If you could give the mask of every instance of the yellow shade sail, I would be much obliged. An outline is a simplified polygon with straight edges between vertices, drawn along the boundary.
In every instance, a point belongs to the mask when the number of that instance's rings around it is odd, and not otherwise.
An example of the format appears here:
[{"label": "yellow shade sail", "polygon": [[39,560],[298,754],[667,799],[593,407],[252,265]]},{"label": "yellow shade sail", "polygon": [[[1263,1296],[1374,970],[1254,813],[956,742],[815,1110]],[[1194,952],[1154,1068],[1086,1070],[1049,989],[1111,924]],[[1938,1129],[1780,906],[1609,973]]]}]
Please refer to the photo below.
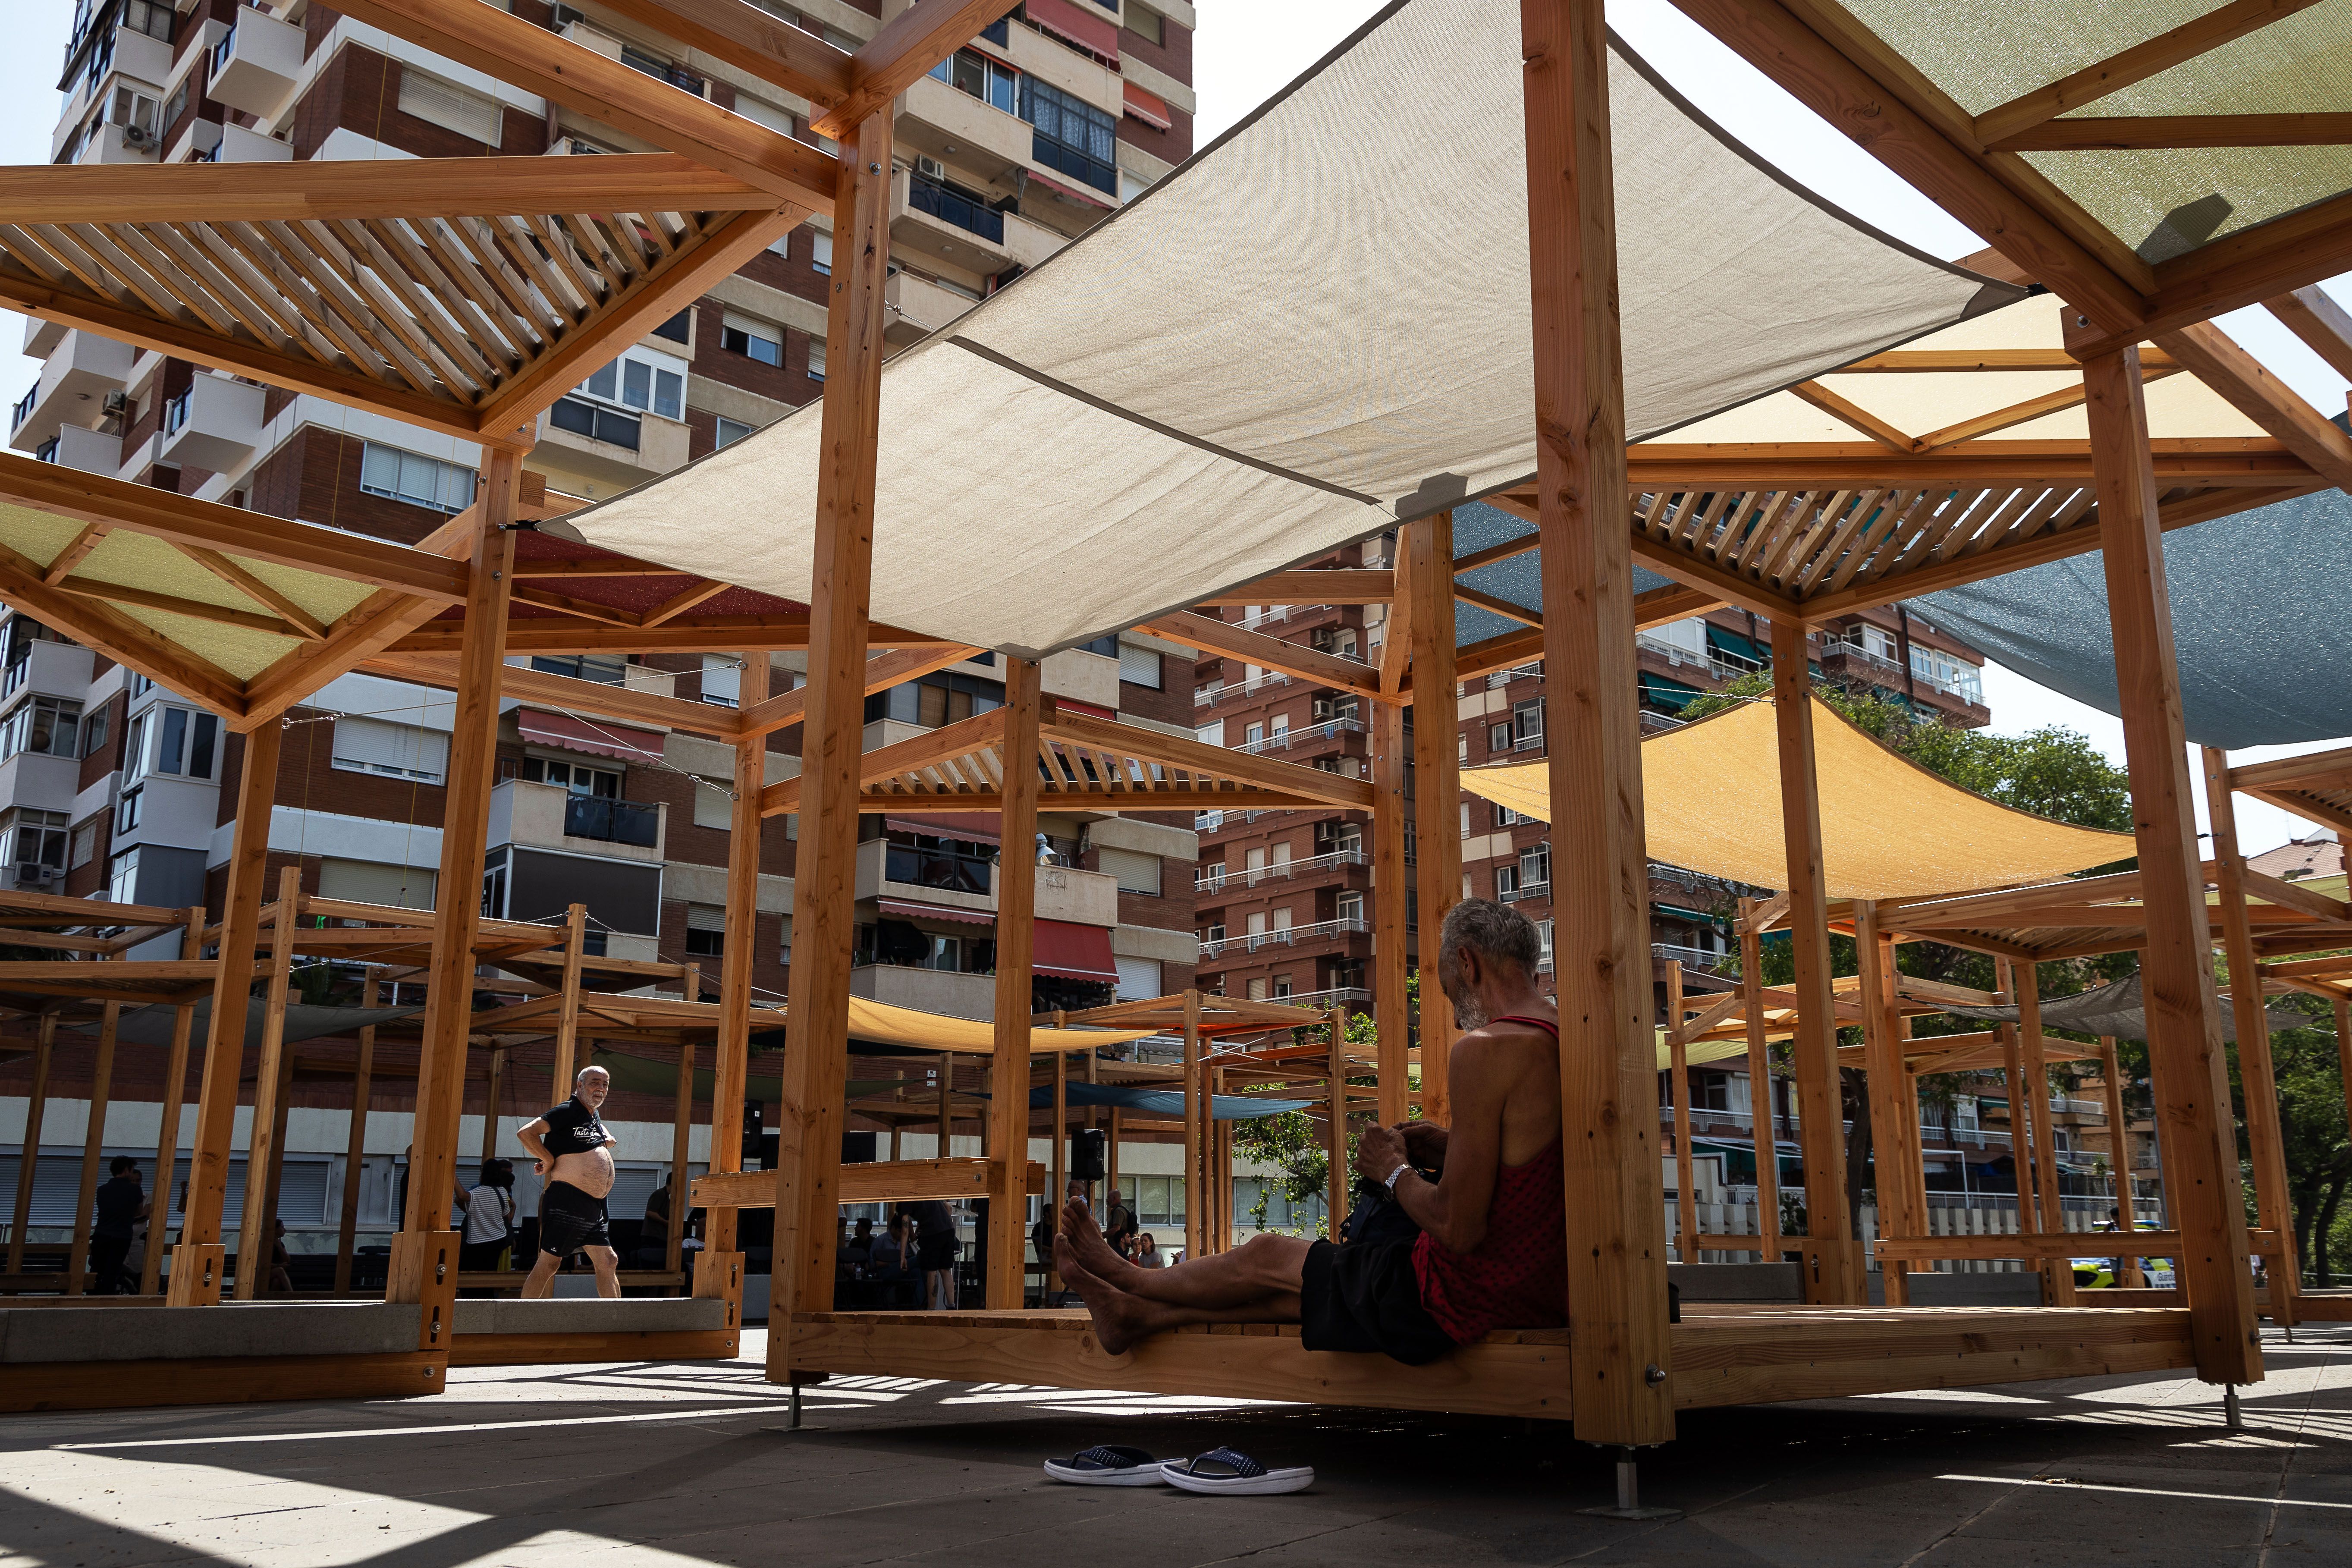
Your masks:
[{"label": "yellow shade sail", "polygon": [[[1883,745],[1818,700],[1811,698],[1826,887],[1831,899],[1918,898],[2042,880],[2127,858],[2135,852],[2131,835],[2072,826],[1996,804],[1937,776]],[[1780,889],[1788,886],[1775,713],[1769,701],[1746,702],[1707,720],[1646,738],[1642,744],[1647,853],[1651,858],[1732,881]],[[1527,816],[1549,822],[1548,764],[1539,763],[1464,770],[1464,788]]]},{"label": "yellow shade sail", "polygon": [[[849,999],[848,1036],[852,1041],[886,1043],[929,1050],[992,1055],[995,1049],[993,1023],[940,1015],[854,996]],[[1154,1031],[1034,1027],[1029,1034],[1032,1053],[1078,1051],[1145,1038]]]}]

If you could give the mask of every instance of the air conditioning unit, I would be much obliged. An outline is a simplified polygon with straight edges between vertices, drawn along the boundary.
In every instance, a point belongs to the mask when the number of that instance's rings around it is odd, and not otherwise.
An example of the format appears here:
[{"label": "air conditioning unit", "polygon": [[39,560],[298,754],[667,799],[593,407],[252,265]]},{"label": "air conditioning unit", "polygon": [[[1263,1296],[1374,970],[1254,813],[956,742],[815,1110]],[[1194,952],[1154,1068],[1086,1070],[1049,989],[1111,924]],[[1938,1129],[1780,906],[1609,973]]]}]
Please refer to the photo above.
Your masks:
[{"label": "air conditioning unit", "polygon": [[125,123],[121,128],[121,143],[128,149],[142,151],[152,150],[156,142],[156,135],[145,126],[134,123]]},{"label": "air conditioning unit", "polygon": [[128,393],[121,389],[116,389],[104,393],[101,403],[101,414],[106,416],[121,416],[127,414],[129,405]]},{"label": "air conditioning unit", "polygon": [[1335,718],[1335,703],[1333,700],[1315,700],[1312,704],[1312,718],[1317,721],[1327,721]]},{"label": "air conditioning unit", "polygon": [[16,869],[16,885],[20,888],[47,886],[60,876],[57,870],[39,862],[18,863]]}]

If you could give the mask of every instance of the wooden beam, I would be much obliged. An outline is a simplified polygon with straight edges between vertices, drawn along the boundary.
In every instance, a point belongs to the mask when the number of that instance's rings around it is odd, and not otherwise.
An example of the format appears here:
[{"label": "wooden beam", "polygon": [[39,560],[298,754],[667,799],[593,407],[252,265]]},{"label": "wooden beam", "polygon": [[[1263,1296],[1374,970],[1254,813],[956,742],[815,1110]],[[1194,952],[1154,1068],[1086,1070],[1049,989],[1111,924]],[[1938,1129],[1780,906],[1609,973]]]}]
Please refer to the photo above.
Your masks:
[{"label": "wooden beam", "polygon": [[0,167],[0,208],[14,225],[175,225],[388,219],[572,212],[725,211],[774,206],[772,191],[676,153],[612,154],[551,163],[541,156],[489,156],[336,162],[326,160],[199,164],[89,163]]},{"label": "wooden beam", "polygon": [[432,552],[356,534],[211,502],[10,453],[0,455],[0,499],[75,520],[146,534],[173,542],[404,592],[444,604],[462,602],[465,573],[447,560]]},{"label": "wooden beam", "polygon": [[814,208],[831,202],[835,159],[824,153],[509,13],[476,0],[352,0],[341,12],[616,129],[758,187],[798,206]]},{"label": "wooden beam", "polygon": [[265,1004],[248,1136],[235,1296],[240,1302],[257,1300],[264,1291],[275,1246],[270,1174],[279,1161],[286,1073],[291,1065],[285,1057],[285,1026],[289,998],[291,962],[301,895],[299,865],[287,865],[279,870]]},{"label": "wooden beam", "polygon": [[[1664,1443],[1675,1435],[1655,1089],[1629,528],[1623,500],[1624,409],[1606,32],[1601,0],[1524,0],[1521,14],[1537,436],[1536,510],[1543,603],[1577,611],[1548,615],[1542,635],[1554,845],[1554,900],[1569,1296],[1580,1327],[1569,1350],[1568,1401],[1580,1439],[1626,1445]],[[1423,919],[1423,955],[1436,932]]]},{"label": "wooden beam", "polygon": [[481,910],[473,890],[482,886],[499,713],[499,692],[512,582],[508,571],[516,551],[513,532],[520,470],[520,450],[513,446],[485,448],[476,545],[471,555],[467,628],[452,726],[425,1010],[423,1019],[407,1208],[401,1228],[411,1249],[447,1227],[449,1198],[455,1185],[477,960],[475,946]]},{"label": "wooden beam", "polygon": [[111,531],[111,523],[90,522],[41,570],[41,580],[51,587],[59,586]]},{"label": "wooden beam", "polygon": [[2341,377],[2352,382],[2352,315],[2315,283],[2263,301],[2264,308],[2323,359]]},{"label": "wooden beam", "polygon": [[[856,781],[862,793],[864,784],[892,779],[987,747],[1005,747],[1005,717],[1001,708],[982,712],[858,756]],[[806,773],[762,787],[758,806],[762,816],[802,813]],[[947,809],[961,797],[942,795],[931,809]],[[920,809],[915,801],[901,798],[892,803],[897,809]]]},{"label": "wooden beam", "polygon": [[[1899,454],[1872,443],[1642,443],[1629,449],[1629,481],[1635,491],[1889,487],[1916,489],[1925,485],[1984,489],[2090,483],[2094,476],[2089,445],[2078,439],[1977,439],[1937,451]],[[2262,489],[2313,478],[2309,466],[2271,437],[2174,437],[2153,443],[2154,471],[2167,487],[2197,484]],[[1524,509],[1523,492],[1507,492],[1492,503],[1514,514]]]},{"label": "wooden beam", "polygon": [[837,104],[849,91],[852,56],[816,35],[743,0],[604,0],[604,7],[688,48],[697,49],[822,107]]},{"label": "wooden beam", "polygon": [[223,554],[196,546],[175,542],[173,547],[228,585],[266,607],[294,633],[310,641],[324,641],[326,626],[286,594]]},{"label": "wooden beam", "polygon": [[[790,1010],[797,1048],[786,1054],[782,1073],[771,1311],[785,1315],[827,1309],[832,1300],[856,882],[856,845],[872,556],[892,155],[892,114],[887,103],[844,137],[832,198],[835,245],[828,308],[828,376],[821,397],[822,458],[817,476],[800,832],[794,900],[794,958],[790,975]],[[767,1365],[771,1379],[787,1380],[793,1365],[788,1339],[771,1336]]]},{"label": "wooden beam", "polygon": [[[1300,796],[1352,810],[1369,810],[1375,795],[1370,782],[1275,759],[1246,753],[1060,708],[1043,721],[1045,733],[1100,749],[1292,796]],[[1138,809],[1146,808],[1158,792],[1137,790],[1130,797]]]},{"label": "wooden beam", "polygon": [[1394,596],[1394,574],[1386,568],[1309,568],[1276,573],[1194,602],[1193,609],[1259,605],[1305,605],[1389,604]]},{"label": "wooden beam", "polygon": [[1140,624],[1137,629],[1203,652],[1213,653],[1282,671],[1306,680],[1379,700],[1394,700],[1381,691],[1378,673],[1373,667],[1196,614],[1181,612]]},{"label": "wooden beam", "polygon": [[1411,1021],[1409,990],[1413,942],[1408,900],[1412,874],[1407,863],[1407,811],[1404,789],[1410,749],[1401,706],[1384,703],[1373,707],[1369,724],[1370,769],[1375,795],[1371,812],[1374,996],[1377,1039],[1379,1114],[1381,1125],[1396,1125],[1408,1118]]},{"label": "wooden beam", "polygon": [[1753,611],[1765,618],[1798,616],[1798,600],[1748,580],[1741,574],[1696,559],[1673,545],[1641,533],[1630,533],[1631,551],[1641,564],[1718,601]]},{"label": "wooden beam", "polygon": [[[2245,229],[2236,230],[2158,266],[2155,272],[2157,289],[2141,327],[2116,339],[2151,336],[2205,321],[2318,283],[2352,267],[2352,195],[2338,195]],[[2077,354],[2102,352],[2111,344],[2095,337],[2067,343]]]},{"label": "wooden beam", "polygon": [[[20,1136],[16,1190],[6,1252],[6,1273],[12,1279],[22,1278],[34,1194],[58,1016],[55,1008],[44,1008],[38,1020],[24,1129]],[[23,1150],[33,1150],[33,1158],[24,1158]]]},{"label": "wooden beam", "polygon": [[1988,110],[1975,119],[1975,134],[1981,144],[1993,147],[2072,110],[2082,108],[2316,4],[2318,0],[2232,0],[2228,4]]},{"label": "wooden beam", "polygon": [[2252,147],[2336,146],[2352,143],[2352,113],[2291,112],[2117,117],[2073,117],[2051,121],[1999,141],[1992,149],[2000,152],[2149,150]]},{"label": "wooden beam", "polygon": [[[535,669],[507,663],[497,671],[499,689],[504,695],[576,712],[732,741],[738,733],[740,719],[736,710]],[[457,659],[423,656],[378,655],[360,661],[357,667],[365,672],[453,690],[463,677]]]},{"label": "wooden beam", "polygon": [[[1927,1215],[1907,1177],[1917,1158],[1920,1135],[1916,1085],[1906,1064],[1905,1026],[1900,1013],[1895,943],[1878,922],[1876,904],[1864,900],[1855,905],[1855,929],[1875,1181],[1883,1232],[1899,1235],[1924,1233]],[[1906,1271],[1899,1266],[1882,1270],[1885,1303],[1890,1306],[1908,1305]]]},{"label": "wooden beam", "polygon": [[1787,388],[1793,395],[1894,451],[1906,453],[1919,449],[1916,437],[1874,415],[1817,382],[1804,380]]},{"label": "wooden beam", "polygon": [[1460,1033],[1437,980],[1438,938],[1447,915],[1462,899],[1461,791],[1457,761],[1458,719],[1455,619],[1451,563],[1454,558],[1452,512],[1443,510],[1402,527],[1398,544],[1408,569],[1402,578],[1412,596],[1409,626],[1415,717],[1412,743],[1415,790],[1414,827],[1421,968],[1419,1024],[1423,1113],[1428,1120],[1446,1125],[1451,1121],[1448,1068],[1451,1047]]},{"label": "wooden beam", "polygon": [[[2079,362],[2062,349],[1955,349],[1948,350],[1898,350],[1877,353],[1836,368],[1836,374],[1882,374],[2042,372],[2079,373]],[[2169,358],[2159,351],[2143,350],[2145,372],[2174,368]],[[1969,265],[1975,258],[1964,258],[1960,265]]]},{"label": "wooden beam", "polygon": [[41,582],[38,565],[0,546],[0,599],[95,650],[231,718],[243,713],[247,705],[243,686],[223,670],[110,605]]},{"label": "wooden beam", "polygon": [[[768,751],[763,734],[746,734],[736,738],[730,809],[726,918],[730,931],[743,935],[724,944],[721,955],[721,1017],[716,1038],[708,1170],[714,1174],[740,1172],[742,1164],[742,1116],[748,1074],[751,1007],[760,915],[758,896],[762,851],[762,817],[760,808]],[[771,664],[764,653],[745,654],[738,689],[739,710],[747,714],[767,700]],[[735,1252],[739,1231],[732,1211],[709,1215],[706,1243],[714,1255]],[[756,1182],[772,1204],[775,1183],[762,1174]],[[684,1220],[673,1188],[673,1211]]]},{"label": "wooden beam", "polygon": [[2206,322],[2160,335],[2156,340],[2181,363],[2242,414],[2258,424],[2331,484],[2352,493],[2352,438],[2215,326]]},{"label": "wooden beam", "polygon": [[2135,331],[2147,315],[2138,289],[1985,165],[1978,150],[1962,145],[1776,0],[1674,0],[1680,10],[2014,262],[2027,276],[2041,280],[2106,330]]},{"label": "wooden beam", "polygon": [[2151,1071],[2168,1168],[2167,1201],[2189,1241],[2178,1264],[2188,1296],[2200,1376],[2226,1384],[2259,1381],[2262,1370],[2229,1089],[2208,955],[2209,925],[2187,777],[2178,672],[2136,350],[2128,348],[2084,362],[2092,439],[2099,468],[2099,526],[2148,933],[2141,962]]},{"label": "wooden beam", "polygon": [[812,115],[812,128],[820,134],[843,140],[867,117],[884,109],[937,65],[1004,14],[1003,0],[920,0],[899,12],[849,58],[847,90],[821,115]]},{"label": "wooden beam", "polygon": [[[2323,921],[2336,922],[2352,921],[2352,905],[2320,893],[2315,889],[2253,871],[2242,866],[2235,879],[2250,897]],[[2220,860],[2222,853],[2217,841],[2216,858]]]},{"label": "wooden beam", "polygon": [[162,612],[177,616],[300,640],[301,632],[275,616],[240,610],[205,601],[193,600],[134,586],[87,579],[70,579],[58,585],[60,592],[85,598]]},{"label": "wooden beam", "polygon": [[[996,968],[993,993],[993,1053],[989,1074],[986,1152],[1002,1172],[988,1213],[986,1302],[992,1309],[1021,1306],[1024,1287],[1023,1246],[1028,1226],[1015,1172],[1026,1162],[1029,1134],[1035,902],[1038,769],[1026,763],[1040,751],[1040,668],[1037,661],[1007,658],[1005,670],[1003,795],[1000,809],[1001,852],[996,878]],[[1047,1207],[1059,1201],[1059,1193],[1047,1194]]]}]

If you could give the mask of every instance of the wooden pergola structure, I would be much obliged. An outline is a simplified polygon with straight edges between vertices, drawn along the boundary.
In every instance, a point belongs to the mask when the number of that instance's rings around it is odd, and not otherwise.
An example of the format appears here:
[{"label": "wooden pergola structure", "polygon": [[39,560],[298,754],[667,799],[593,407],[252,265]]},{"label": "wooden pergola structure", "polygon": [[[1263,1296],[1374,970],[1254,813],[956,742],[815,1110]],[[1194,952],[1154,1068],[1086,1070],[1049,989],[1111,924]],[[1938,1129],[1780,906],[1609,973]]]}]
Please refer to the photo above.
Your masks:
[{"label": "wooden pergola structure", "polygon": [[[419,549],[385,545],[25,463],[0,460],[0,500],[80,524],[57,550],[0,560],[0,595],[47,622],[215,709],[247,737],[221,945],[241,954],[258,942],[277,716],[345,668],[445,679],[458,689],[439,887],[478,885],[499,690],[711,735],[737,747],[729,922],[750,925],[760,819],[789,800],[802,825],[779,1171],[744,1178],[733,1118],[714,1126],[710,1182],[765,1185],[777,1211],[769,1373],[795,1385],[840,1371],[1543,1415],[1613,1446],[1666,1441],[1682,1407],[2178,1366],[2230,1385],[2262,1376],[2170,639],[2160,531],[2352,477],[2352,442],[2201,322],[2339,271],[2352,247],[2340,201],[2137,269],[2011,165],[1872,79],[1903,62],[1807,27],[1773,0],[1680,0],[1692,14],[1993,241],[2013,270],[2064,300],[2066,338],[2034,364],[2073,367],[2084,436],[2019,444],[1849,422],[1854,442],[1625,446],[1605,38],[1600,0],[1531,0],[1522,8],[1538,458],[1535,480],[1494,499],[1534,525],[1523,539],[1459,556],[1445,512],[1407,525],[1392,574],[1282,574],[1220,598],[1255,603],[1388,597],[1399,628],[1369,668],[1181,612],[1148,630],[1358,692],[1371,709],[1373,777],[1309,781],[1158,733],[1113,736],[1042,701],[1034,659],[1005,659],[1006,706],[989,726],[863,756],[863,698],[969,651],[868,619],[895,96],[1001,11],[1003,0],[923,0],[851,55],[733,7],[642,3],[665,29],[813,100],[837,157],[746,121],[476,0],[341,0],[354,17],[647,138],[669,155],[372,164],[358,187],[327,166],[18,170],[0,174],[0,298],[42,316],[481,441],[481,499]],[[1410,701],[1422,929],[1459,899],[1454,683],[1538,657],[1545,660],[1554,835],[1580,849],[1554,862],[1571,1327],[1502,1333],[1425,1368],[1301,1351],[1294,1334],[1166,1334],[1111,1359],[1072,1316],[1017,1311],[1028,1046],[1033,885],[1002,879],[992,1129],[990,1311],[904,1316],[833,1311],[835,1210],[871,1179],[840,1165],[858,816],[922,799],[999,811],[1005,845],[1029,843],[1042,801],[1145,809],[1263,791],[1373,810],[1382,1114],[1403,1095],[1406,705]],[[1805,628],[1851,609],[2096,548],[2105,554],[2137,829],[2151,1058],[2175,1190],[2185,1307],[2093,1310],[1862,1309],[1860,1248],[1824,1226],[1795,1238],[1816,1306],[1667,1318],[1633,632],[1727,602],[1771,621],[1798,979],[1790,991],[1812,1212],[1843,1215],[1832,992],[1806,686]],[[536,415],[589,370],[822,205],[835,233],[812,599],[804,608],[689,579],[648,601],[641,584],[666,572],[522,531],[562,505],[527,491],[520,463]],[[481,919],[454,896],[433,915],[412,1193],[387,1297],[421,1307],[417,1349],[355,1368],[281,1365],[265,1381],[189,1371],[163,1398],[436,1389],[457,1247],[430,1196],[450,1187]],[[172,1257],[170,1300],[193,1309],[218,1298],[220,1203],[247,977],[217,981],[187,1232]],[[508,668],[509,652],[712,650],[750,653],[734,713]],[[2155,449],[2143,395],[2146,339],[2266,432]],[[1456,650],[1455,574],[1536,550],[1545,605],[1516,633]],[[100,569],[124,532],[222,558],[189,557],[218,588],[145,603]],[[750,943],[731,943],[723,965],[717,1100],[740,1100],[751,1015]],[[243,562],[289,567],[369,590],[330,617]],[[715,1205],[697,1293],[740,1289],[733,1211]],[[782,795],[764,786],[765,736],[802,723],[804,770]],[[1441,1007],[1423,1021],[1423,1107],[1441,1121],[1449,1034]],[[120,1399],[104,1365],[52,1376],[58,1401]],[[806,649],[808,686],[771,696],[765,651]],[[2279,307],[2303,332],[2352,361],[2324,311]],[[1635,597],[1636,559],[1675,584]]]}]

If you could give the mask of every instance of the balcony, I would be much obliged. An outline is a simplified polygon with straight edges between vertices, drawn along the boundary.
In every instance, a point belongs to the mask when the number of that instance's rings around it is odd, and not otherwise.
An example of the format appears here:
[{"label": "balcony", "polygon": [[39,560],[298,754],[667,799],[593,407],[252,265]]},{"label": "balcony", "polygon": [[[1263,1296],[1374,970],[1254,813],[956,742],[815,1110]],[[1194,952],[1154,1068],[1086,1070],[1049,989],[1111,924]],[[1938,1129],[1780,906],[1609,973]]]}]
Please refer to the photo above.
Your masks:
[{"label": "balcony", "polygon": [[1550,885],[1548,879],[1541,881],[1521,883],[1515,888],[1498,892],[1497,901],[1507,904],[1530,900],[1549,900]]},{"label": "balcony", "polygon": [[[692,433],[685,423],[635,409],[616,407],[573,395],[562,398],[539,416],[535,456],[564,476],[620,489],[685,466]],[[559,482],[558,489],[573,488]]]},{"label": "balcony", "polygon": [[207,95],[228,107],[267,121],[278,113],[295,86],[304,57],[304,29],[299,24],[282,21],[248,5],[239,10],[236,20],[213,47]]},{"label": "balcony", "polygon": [[885,285],[885,302],[892,316],[887,332],[893,343],[909,343],[947,326],[974,308],[978,301],[938,283],[902,270],[894,273]]},{"label": "balcony", "polygon": [[292,161],[294,150],[290,142],[237,124],[224,124],[217,128],[219,139],[209,161],[220,163],[249,163]]},{"label": "balcony", "polygon": [[941,184],[901,168],[894,178],[891,232],[894,249],[935,258],[943,265],[982,275],[1002,271],[1015,258],[1005,244],[1005,215]]},{"label": "balcony", "polygon": [[1016,115],[928,75],[908,87],[895,132],[900,145],[964,168],[985,180],[999,180],[1027,164],[1034,130]]},{"label": "balcony", "polygon": [[[1685,968],[1712,972],[1736,958],[1737,954],[1665,942],[1652,942],[1651,949],[1654,959],[1662,962],[1673,961],[1681,963]],[[1548,885],[1541,890],[1548,894]]]},{"label": "balcony", "polygon": [[122,462],[122,438],[106,432],[66,425],[49,440],[38,446],[34,454],[37,460],[113,478],[117,476]]},{"label": "balcony", "polygon": [[265,388],[215,374],[198,373],[189,387],[163,405],[160,454],[166,462],[217,473],[232,471],[250,457],[263,437]]},{"label": "balcony", "polygon": [[131,374],[135,351],[128,344],[79,329],[67,332],[43,364],[36,385],[12,409],[9,446],[28,455],[58,433],[66,423],[92,427],[102,416],[105,394],[121,390]]},{"label": "balcony", "polygon": [[1664,661],[1673,669],[1727,682],[1762,668],[1759,661],[1713,647],[1700,652],[1644,633],[1636,633],[1637,648]]},{"label": "balcony", "polygon": [[1287,751],[1295,746],[1302,748],[1335,739],[1346,733],[1362,733],[1365,726],[1358,720],[1335,718],[1287,729],[1232,749],[1250,754],[1262,754]]},{"label": "balcony", "polygon": [[995,984],[994,975],[886,964],[866,964],[852,969],[850,994],[888,1005],[967,1019],[987,1019],[993,1016]]},{"label": "balcony", "polygon": [[1843,668],[1885,688],[1907,691],[1915,687],[1937,693],[1971,707],[1984,707],[1980,677],[1972,672],[1964,676],[1942,675],[1915,663],[1906,679],[1903,665],[1897,660],[1874,651],[1857,643],[1831,640],[1822,646],[1825,669],[1831,660],[1839,660]]},{"label": "balcony", "polygon": [[[965,912],[993,914],[998,906],[995,879],[1003,868],[988,862],[996,851],[971,845],[969,853],[919,849],[875,838],[858,846],[855,890],[856,899],[889,898],[939,906],[943,919]],[[1118,924],[1117,879],[1113,875],[1065,866],[1034,865],[1034,918],[1107,927]]]},{"label": "balcony", "polygon": [[559,849],[612,859],[657,863],[665,859],[667,806],[575,795],[563,787],[509,778],[493,788],[488,845],[493,848],[503,844]]},{"label": "balcony", "polygon": [[1369,988],[1349,986],[1327,989],[1309,993],[1296,993],[1277,998],[1268,998],[1288,1005],[1315,1009],[1325,1009],[1343,1005],[1360,1009],[1370,1006],[1373,1001],[1373,994]]},{"label": "balcony", "polygon": [[1361,848],[1339,850],[1259,868],[1244,868],[1238,870],[1221,870],[1196,878],[1196,893],[1213,893],[1229,887],[1254,889],[1265,882],[1294,879],[1347,868],[1366,867],[1370,863],[1368,855]]},{"label": "balcony", "polygon": [[1370,922],[1363,917],[1351,917],[1201,942],[1201,962],[1238,953],[1254,952],[1271,947],[1293,946],[1370,933]]},{"label": "balcony", "polygon": [[1284,672],[1268,670],[1253,679],[1206,688],[1195,688],[1193,697],[1195,707],[1212,707],[1230,698],[1251,695],[1272,687],[1288,684],[1292,678]]}]

